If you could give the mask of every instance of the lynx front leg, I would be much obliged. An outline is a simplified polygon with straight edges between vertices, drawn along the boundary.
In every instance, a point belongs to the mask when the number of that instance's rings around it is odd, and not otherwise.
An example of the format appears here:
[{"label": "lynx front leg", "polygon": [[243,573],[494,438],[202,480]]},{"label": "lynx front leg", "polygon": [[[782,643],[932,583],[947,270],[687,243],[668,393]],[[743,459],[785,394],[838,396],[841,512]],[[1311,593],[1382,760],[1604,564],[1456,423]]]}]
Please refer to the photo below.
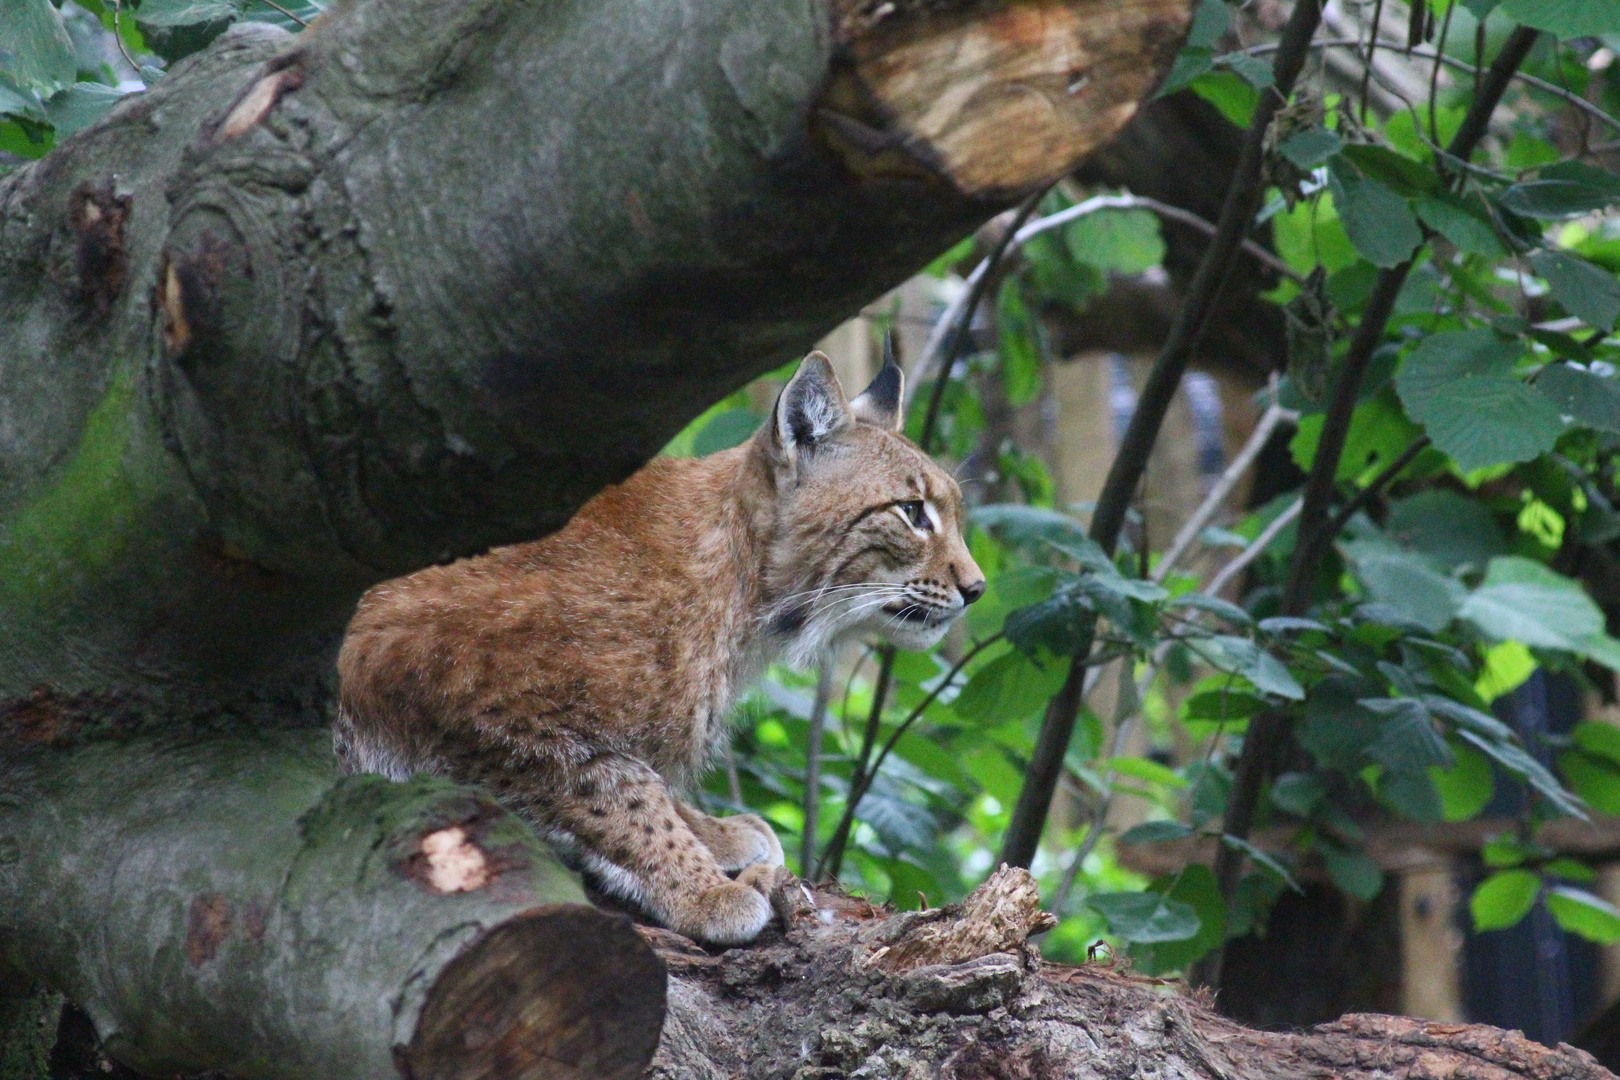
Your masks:
[{"label": "lynx front leg", "polygon": [[770,886],[770,875],[748,874],[737,882],[728,878],[720,863],[683,817],[682,809],[661,776],[640,760],[606,752],[573,769],[549,792],[542,816],[573,837],[586,870],[594,875],[606,890],[636,902],[670,928],[684,935],[716,944],[739,944],[752,940],[773,916],[764,891]]},{"label": "lynx front leg", "polygon": [[780,866],[784,864],[783,850],[770,825],[757,814],[744,814],[718,818],[705,814],[683,801],[677,801],[678,810],[683,820],[697,837],[710,851],[723,870],[733,872],[755,865]]}]

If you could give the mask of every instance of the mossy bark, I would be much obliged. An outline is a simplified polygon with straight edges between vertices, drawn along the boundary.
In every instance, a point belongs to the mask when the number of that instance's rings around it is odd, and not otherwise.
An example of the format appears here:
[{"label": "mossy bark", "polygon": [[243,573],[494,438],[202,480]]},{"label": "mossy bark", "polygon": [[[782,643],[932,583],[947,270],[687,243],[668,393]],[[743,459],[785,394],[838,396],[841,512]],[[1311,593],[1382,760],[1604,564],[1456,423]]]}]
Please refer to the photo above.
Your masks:
[{"label": "mossy bark", "polygon": [[[374,776],[337,779],[329,743],[320,732],[288,732],[239,738],[132,740],[18,754],[0,770],[0,961],[64,993],[88,1014],[110,1055],[148,1075],[213,1071],[269,1080],[388,1077],[415,1063],[415,1076],[448,1076],[500,1057],[506,1077],[566,1075],[635,1076],[654,1052],[665,1006],[663,968],[623,918],[587,907],[579,884],[522,822],[474,790],[423,777],[399,785]],[[38,995],[4,1013],[18,1033],[52,1002]],[[7,1047],[12,1056],[37,1046],[25,1038]],[[447,1048],[443,1016],[449,1009],[455,1035]]]}]

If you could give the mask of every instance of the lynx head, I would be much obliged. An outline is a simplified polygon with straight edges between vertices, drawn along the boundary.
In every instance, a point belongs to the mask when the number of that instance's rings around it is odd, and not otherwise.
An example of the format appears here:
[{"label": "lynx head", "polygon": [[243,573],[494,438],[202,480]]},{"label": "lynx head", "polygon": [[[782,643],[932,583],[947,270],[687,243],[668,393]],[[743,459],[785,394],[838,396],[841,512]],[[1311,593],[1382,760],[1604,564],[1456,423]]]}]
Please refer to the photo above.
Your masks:
[{"label": "lynx head", "polygon": [[963,506],[957,482],[900,432],[903,374],[890,359],[866,391],[848,401],[826,356],[812,351],[779,396],[771,418],[754,437],[753,451],[766,457],[775,479],[777,526],[766,573],[766,591],[774,600],[769,628],[798,660],[807,660],[831,640],[851,634],[876,633],[902,649],[926,649],[936,643],[965,608],[985,591],[984,577],[962,540]]}]

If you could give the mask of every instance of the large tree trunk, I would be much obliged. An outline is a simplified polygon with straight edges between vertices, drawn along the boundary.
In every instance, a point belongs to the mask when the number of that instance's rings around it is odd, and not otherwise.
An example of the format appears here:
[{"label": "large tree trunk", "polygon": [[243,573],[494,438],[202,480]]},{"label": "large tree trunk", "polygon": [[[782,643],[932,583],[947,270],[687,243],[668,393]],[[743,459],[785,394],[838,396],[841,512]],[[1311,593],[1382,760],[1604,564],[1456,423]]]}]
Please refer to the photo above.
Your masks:
[{"label": "large tree trunk", "polygon": [[1176,50],[1190,0],[906,0],[883,4],[836,0],[555,0],[360,0],[299,36],[243,25],[38,163],[0,179],[0,545],[0,702],[46,683],[58,698],[100,694],[96,711],[168,718],[229,704],[269,721],[305,710],[330,665],[330,643],[365,585],[425,564],[550,531],[595,491],[633,471],[706,404],[794,354],[1010,200],[1062,174],[1128,120]]}]

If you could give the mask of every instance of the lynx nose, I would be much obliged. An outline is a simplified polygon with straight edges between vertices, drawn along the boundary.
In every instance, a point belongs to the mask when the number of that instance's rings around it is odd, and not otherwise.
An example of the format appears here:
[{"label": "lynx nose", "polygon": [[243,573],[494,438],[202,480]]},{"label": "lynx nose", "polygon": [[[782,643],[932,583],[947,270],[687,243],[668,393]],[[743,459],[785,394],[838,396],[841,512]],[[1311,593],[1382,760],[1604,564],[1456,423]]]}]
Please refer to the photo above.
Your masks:
[{"label": "lynx nose", "polygon": [[965,604],[972,604],[982,596],[986,589],[986,581],[982,578],[971,582],[959,583],[958,587]]}]

